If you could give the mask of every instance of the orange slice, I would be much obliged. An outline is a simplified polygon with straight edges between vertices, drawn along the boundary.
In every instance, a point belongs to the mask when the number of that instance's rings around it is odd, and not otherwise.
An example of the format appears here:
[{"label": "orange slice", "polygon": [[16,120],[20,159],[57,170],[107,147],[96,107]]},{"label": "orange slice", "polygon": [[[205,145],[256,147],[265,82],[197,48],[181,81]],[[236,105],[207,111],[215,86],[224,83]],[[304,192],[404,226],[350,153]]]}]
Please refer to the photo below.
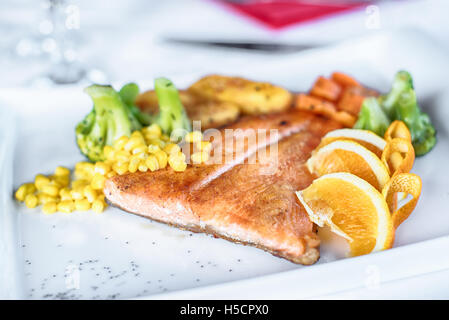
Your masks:
[{"label": "orange slice", "polygon": [[347,140],[336,140],[318,149],[307,162],[307,166],[310,172],[315,174],[319,177],[329,173],[342,172],[346,172],[351,173],[365,180],[375,187],[380,192],[390,178],[389,173],[387,168],[377,156],[366,148],[355,142]]},{"label": "orange slice", "polygon": [[402,138],[393,138],[388,140],[387,144],[382,154],[381,159],[385,166],[387,166],[389,170],[391,176],[400,173],[405,173],[409,172],[412,168],[414,163],[415,155],[414,149],[410,141]]},{"label": "orange slice", "polygon": [[368,130],[354,129],[337,129],[339,130],[334,130],[326,134],[323,138],[318,148],[320,148],[334,141],[339,140],[350,140],[358,143],[377,155],[380,158],[384,149],[386,145],[386,141],[374,133]]},{"label": "orange slice", "polygon": [[307,188],[296,193],[311,220],[321,227],[327,226],[335,233],[349,240],[350,256],[357,256],[390,248],[393,244],[394,234],[393,222],[386,202],[382,194],[371,185],[362,179],[350,173],[331,173],[317,179]]},{"label": "orange slice", "polygon": [[[416,206],[421,193],[422,183],[420,177],[414,174],[406,173],[399,173],[394,175],[386,185],[382,191],[382,193],[385,198],[390,210],[393,222],[394,228],[397,228],[409,216]],[[398,193],[401,194],[409,194],[413,197],[405,204],[398,208],[397,198],[396,197]]]},{"label": "orange slice", "polygon": [[384,139],[388,141],[389,140],[396,138],[401,138],[411,142],[411,136],[410,132],[408,128],[404,122],[399,120],[394,120],[390,125],[384,135]]}]

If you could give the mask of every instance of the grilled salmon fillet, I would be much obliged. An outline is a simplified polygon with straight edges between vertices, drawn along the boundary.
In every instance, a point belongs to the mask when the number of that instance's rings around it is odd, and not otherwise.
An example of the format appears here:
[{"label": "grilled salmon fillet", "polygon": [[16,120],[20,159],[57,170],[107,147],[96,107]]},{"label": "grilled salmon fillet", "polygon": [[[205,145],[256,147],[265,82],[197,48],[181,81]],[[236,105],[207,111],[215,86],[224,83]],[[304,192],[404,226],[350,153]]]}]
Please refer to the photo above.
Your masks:
[{"label": "grilled salmon fillet", "polygon": [[[183,172],[177,173],[168,167],[162,170],[142,173],[138,172],[113,177],[107,180],[104,191],[109,202],[127,211],[161,222],[196,232],[204,232],[236,242],[255,246],[296,263],[305,264],[312,264],[319,258],[318,241],[313,225],[301,205],[297,202],[294,191],[305,188],[312,182],[313,178],[306,168],[305,163],[323,135],[330,131],[341,127],[338,123],[317,117],[310,113],[292,110],[284,113],[256,116],[247,116],[230,126],[220,129],[221,139],[214,139],[212,157],[218,154],[224,160],[217,164],[211,163],[190,166]],[[236,139],[245,133],[247,129],[276,129],[277,133],[258,138],[257,141],[245,140],[242,153],[227,149],[226,139]],[[259,151],[268,146],[265,156],[260,158]],[[234,129],[231,137],[225,133],[226,129]],[[278,148],[271,148],[276,144]]]}]

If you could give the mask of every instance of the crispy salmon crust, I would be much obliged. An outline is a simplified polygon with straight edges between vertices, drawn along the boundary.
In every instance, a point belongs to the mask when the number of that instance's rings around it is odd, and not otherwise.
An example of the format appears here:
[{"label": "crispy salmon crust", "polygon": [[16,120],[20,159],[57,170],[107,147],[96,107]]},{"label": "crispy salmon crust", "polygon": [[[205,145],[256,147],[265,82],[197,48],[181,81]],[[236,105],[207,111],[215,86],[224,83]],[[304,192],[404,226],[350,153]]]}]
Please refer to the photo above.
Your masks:
[{"label": "crispy salmon crust", "polygon": [[[129,212],[191,231],[208,233],[235,242],[255,246],[296,263],[308,265],[314,263],[319,257],[319,241],[313,226],[303,208],[296,199],[294,191],[305,188],[312,182],[313,178],[306,168],[305,163],[314,148],[319,144],[321,137],[329,131],[341,127],[335,122],[317,117],[309,113],[293,110],[288,112],[259,116],[248,116],[221,130],[223,138],[214,140],[213,145],[214,152],[220,151],[222,155],[226,154],[224,129],[243,129],[235,133],[234,137],[244,133],[244,129],[277,129],[278,134],[259,139],[255,142],[246,141],[243,153],[233,153],[233,157],[226,157],[224,163],[189,166],[183,173],[176,173],[170,168],[152,172],[125,174],[108,179],[104,191],[109,202]],[[277,149],[269,149],[265,157],[256,156],[256,151],[277,143]]]}]

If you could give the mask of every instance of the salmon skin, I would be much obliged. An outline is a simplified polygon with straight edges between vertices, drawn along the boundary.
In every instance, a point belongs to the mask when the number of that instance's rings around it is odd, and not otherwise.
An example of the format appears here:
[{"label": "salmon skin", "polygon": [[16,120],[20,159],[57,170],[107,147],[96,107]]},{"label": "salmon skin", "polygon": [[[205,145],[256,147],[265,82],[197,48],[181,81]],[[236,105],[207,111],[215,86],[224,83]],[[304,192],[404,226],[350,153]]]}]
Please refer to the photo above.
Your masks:
[{"label": "salmon skin", "polygon": [[[184,172],[176,173],[170,168],[144,173],[138,172],[115,176],[107,180],[104,191],[107,199],[111,204],[138,215],[194,232],[203,232],[235,242],[255,246],[296,263],[308,265],[316,262],[319,257],[319,240],[313,225],[302,206],[298,203],[294,191],[308,187],[314,178],[306,168],[305,163],[320,140],[328,132],[341,127],[338,123],[318,117],[310,113],[293,110],[283,113],[258,116],[250,116],[242,118],[237,122],[220,130],[222,139],[213,139],[213,154],[220,153],[226,161],[188,166]],[[242,152],[229,151],[225,146],[225,129],[234,129],[234,139],[246,129],[277,129],[277,134],[253,141],[246,141]],[[269,152],[262,158],[258,156],[260,149],[277,143],[277,152]],[[224,157],[230,153],[233,157]]]}]

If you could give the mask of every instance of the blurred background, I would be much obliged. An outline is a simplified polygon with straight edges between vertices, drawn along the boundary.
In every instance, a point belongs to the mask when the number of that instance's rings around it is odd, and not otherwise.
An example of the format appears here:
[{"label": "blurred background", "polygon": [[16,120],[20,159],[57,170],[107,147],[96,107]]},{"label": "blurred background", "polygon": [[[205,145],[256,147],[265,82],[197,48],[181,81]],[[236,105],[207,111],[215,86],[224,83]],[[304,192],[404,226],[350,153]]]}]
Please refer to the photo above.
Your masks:
[{"label": "blurred background", "polygon": [[258,65],[307,48],[321,46],[356,37],[362,37],[374,32],[404,28],[414,28],[426,32],[443,46],[449,49],[449,26],[446,15],[449,10],[449,2],[442,0],[379,1],[329,0],[304,1],[292,0],[156,0],[1,0],[0,5],[0,87],[54,86],[75,83],[127,81],[147,80],[159,75],[185,74],[191,72],[219,72],[231,67]]}]

